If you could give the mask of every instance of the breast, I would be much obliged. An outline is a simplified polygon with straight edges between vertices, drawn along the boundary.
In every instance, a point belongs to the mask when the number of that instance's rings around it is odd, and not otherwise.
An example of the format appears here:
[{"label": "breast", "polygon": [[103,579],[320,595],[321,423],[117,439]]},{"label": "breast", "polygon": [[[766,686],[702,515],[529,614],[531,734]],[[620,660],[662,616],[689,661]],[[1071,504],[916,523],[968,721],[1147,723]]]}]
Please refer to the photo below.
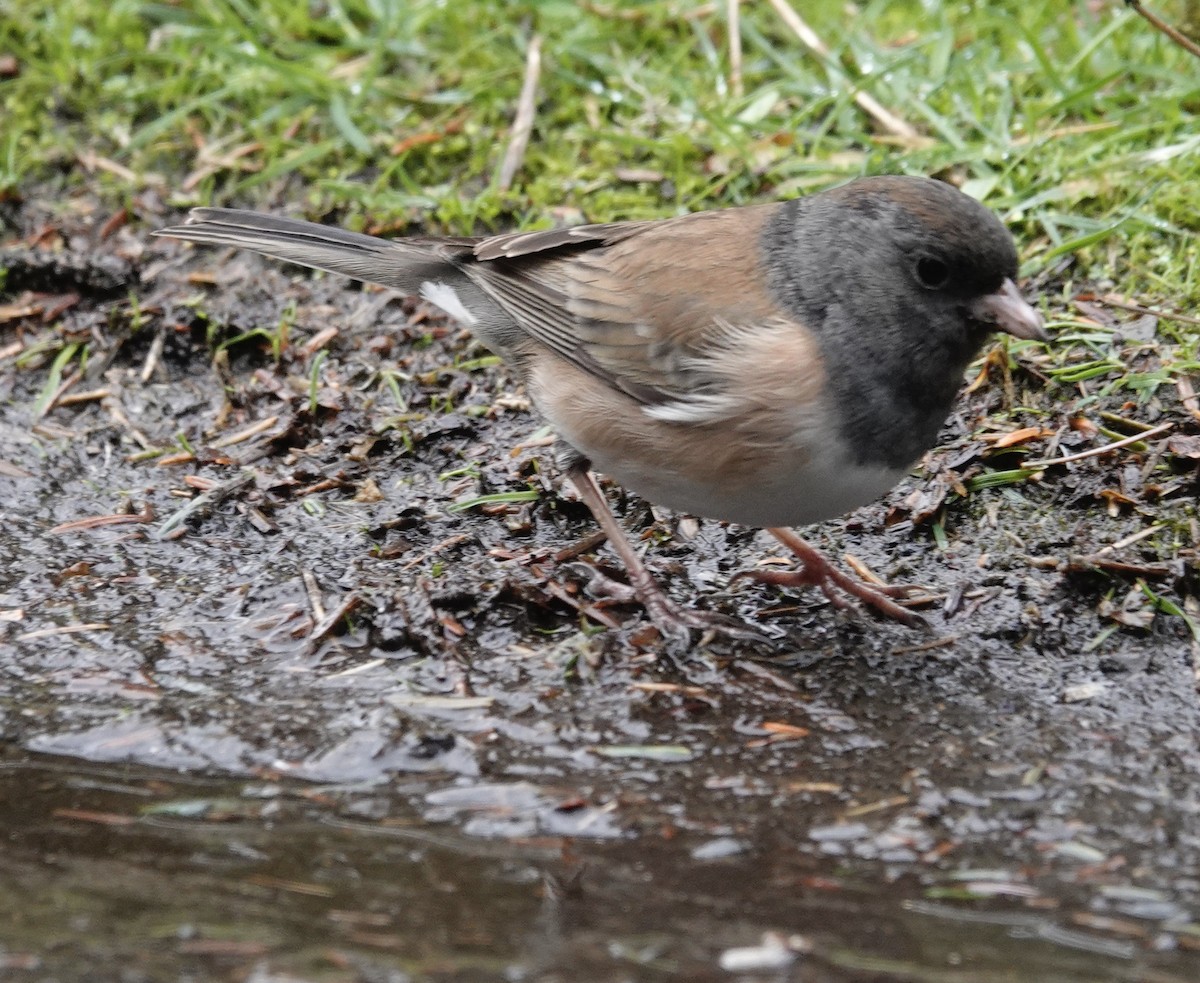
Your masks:
[{"label": "breast", "polygon": [[801,526],[837,517],[878,499],[904,477],[904,470],[856,462],[845,456],[820,448],[782,448],[775,454],[740,453],[736,447],[715,452],[710,444],[695,447],[695,455],[684,457],[677,451],[659,455],[658,461],[624,456],[606,459],[592,455],[595,468],[650,501],[680,512],[756,527]]},{"label": "breast", "polygon": [[649,501],[681,512],[753,526],[803,525],[835,517],[878,498],[903,476],[903,469],[858,463],[834,446],[837,432],[821,399],[786,414],[771,412],[768,419],[751,413],[711,422],[678,423],[652,418],[644,406],[562,359],[542,358],[531,367],[529,390],[535,402],[563,439],[587,457],[594,468]]}]

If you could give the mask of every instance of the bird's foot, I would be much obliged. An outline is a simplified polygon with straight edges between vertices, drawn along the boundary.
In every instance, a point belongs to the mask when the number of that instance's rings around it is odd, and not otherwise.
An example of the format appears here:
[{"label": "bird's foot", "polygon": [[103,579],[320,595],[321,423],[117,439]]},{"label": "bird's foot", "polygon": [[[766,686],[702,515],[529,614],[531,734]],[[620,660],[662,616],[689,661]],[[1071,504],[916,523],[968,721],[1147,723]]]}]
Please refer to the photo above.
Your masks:
[{"label": "bird's foot", "polygon": [[569,567],[586,581],[588,593],[600,600],[621,603],[637,603],[641,605],[652,622],[665,637],[677,641],[690,641],[692,632],[707,633],[743,641],[768,641],[771,636],[750,626],[718,613],[686,607],[672,600],[648,573],[642,577],[633,576],[629,584],[611,578],[587,564],[577,563]]},{"label": "bird's foot", "polygon": [[844,608],[848,606],[847,595],[875,609],[887,617],[913,628],[928,628],[928,621],[897,602],[927,600],[928,592],[916,587],[868,584],[845,573],[828,560],[825,556],[790,530],[782,528],[769,528],[769,532],[796,554],[802,565],[799,570],[751,570],[741,571],[734,575],[734,579],[751,579],[758,582],[787,587],[817,586],[835,607]]},{"label": "bird's foot", "polygon": [[713,613],[681,607],[665,595],[615,519],[585,460],[577,458],[570,465],[566,474],[582,500],[589,508],[607,537],[610,545],[622,560],[629,578],[629,584],[620,584],[592,569],[587,578],[593,594],[607,594],[608,598],[639,601],[655,625],[671,641],[690,644],[691,632],[714,633],[741,640],[762,642],[771,636],[746,625]]}]

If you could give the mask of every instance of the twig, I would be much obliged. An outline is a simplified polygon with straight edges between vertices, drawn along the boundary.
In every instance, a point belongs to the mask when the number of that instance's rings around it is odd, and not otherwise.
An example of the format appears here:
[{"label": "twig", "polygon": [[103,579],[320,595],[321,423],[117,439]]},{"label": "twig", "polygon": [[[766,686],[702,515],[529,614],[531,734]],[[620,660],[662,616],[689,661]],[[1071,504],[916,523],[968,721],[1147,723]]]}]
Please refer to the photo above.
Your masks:
[{"label": "twig", "polygon": [[76,370],[58,387],[35,416],[34,420],[41,420],[55,408],[59,401],[69,389],[79,382],[82,377],[82,373]]},{"label": "twig", "polygon": [[14,464],[3,459],[0,459],[0,476],[12,478],[28,478],[33,477],[33,473],[21,468]]},{"label": "twig", "polygon": [[1117,121],[1104,121],[1106,122],[1073,124],[1046,130],[1038,130],[1034,132],[1016,135],[1011,140],[1012,146],[1021,146],[1035,142],[1043,142],[1069,136],[1082,135],[1117,128],[1122,124]]},{"label": "twig", "polygon": [[1100,549],[1094,555],[1098,556],[1109,552],[1113,552],[1134,544],[1166,528],[1165,523],[1148,527],[1114,542]]},{"label": "twig", "polygon": [[1179,30],[1142,6],[1140,0],[1125,0],[1126,6],[1131,8],[1154,27],[1180,46],[1195,56],[1200,58],[1200,45],[1188,37]]},{"label": "twig", "polygon": [[1175,381],[1182,405],[1195,419],[1200,420],[1200,401],[1190,380],[1186,377],[1181,377]]},{"label": "twig", "polygon": [[894,656],[922,653],[952,646],[961,640],[961,635],[951,635],[935,639],[914,645],[902,646],[892,649],[890,654]]},{"label": "twig", "polygon": [[323,601],[319,585],[314,575],[305,568],[302,572],[302,578],[312,611],[316,622],[320,623],[326,621],[327,613]]},{"label": "twig", "polygon": [[[582,0],[579,4],[580,8],[599,17],[634,22],[645,20],[648,15],[647,11],[639,9],[620,8]],[[711,5],[704,5],[705,12],[688,11],[684,15],[685,19],[694,19],[712,13]]]},{"label": "twig", "polygon": [[111,396],[111,390],[104,388],[84,392],[64,395],[58,401],[58,406],[61,407],[92,401],[105,399]]},{"label": "twig", "polygon": [[579,613],[613,630],[621,628],[621,621],[596,603],[575,596],[561,584],[553,580],[548,580],[542,586],[546,593],[564,603]]},{"label": "twig", "polygon": [[154,539],[163,540],[192,516],[206,512],[223,500],[256,480],[255,472],[245,471],[222,483],[214,485],[212,489],[194,499],[187,505],[170,516],[156,530]]},{"label": "twig", "polygon": [[1134,431],[1139,434],[1154,429],[1153,425],[1149,424],[1114,413],[1106,411],[1101,411],[1099,415],[1102,420],[1117,427],[1123,427]]},{"label": "twig", "polygon": [[219,449],[231,446],[245,441],[265,431],[269,430],[278,423],[279,417],[273,415],[257,422],[236,433],[212,441],[210,445],[213,449]]},{"label": "twig", "polygon": [[119,402],[119,396],[113,396],[102,401],[102,405],[107,411],[117,425],[130,436],[146,451],[152,450],[152,445],[148,438],[139,430],[132,425]]},{"label": "twig", "polygon": [[57,525],[48,531],[54,535],[117,525],[136,524],[146,524],[153,521],[154,517],[153,509],[147,504],[140,513],[124,513],[101,516],[93,516],[67,522]]},{"label": "twig", "polygon": [[155,372],[164,347],[165,339],[164,333],[159,332],[152,340],[140,377],[141,383],[147,383]]},{"label": "twig", "polygon": [[1111,294],[1091,297],[1092,301],[1107,306],[1143,315],[1150,315],[1164,320],[1175,321],[1189,324],[1200,325],[1200,318],[1180,313],[1169,312],[1147,307],[1126,301],[1121,298]]},{"label": "twig", "polygon": [[1089,572],[1093,570],[1105,570],[1137,577],[1159,579],[1172,576],[1175,572],[1171,566],[1162,564],[1141,564],[1110,559],[1098,553],[1085,556],[1071,556],[1064,562],[1057,565],[1058,571],[1081,572]]},{"label": "twig", "polygon": [[1026,462],[1021,466],[1025,468],[1040,468],[1069,463],[1107,453],[1164,433],[1175,426],[1174,422],[1170,421],[1135,435],[1098,447],[1074,454],[1058,458],[1050,458]]},{"label": "twig", "polygon": [[[800,39],[803,44],[822,59],[828,68],[836,72],[845,79],[845,73],[832,55],[831,50],[815,32],[796,12],[786,0],[770,0],[771,4],[787,25]],[[887,132],[906,141],[918,142],[922,139],[914,127],[885,108],[867,92],[856,90],[853,96],[855,102]]]},{"label": "twig", "polygon": [[602,530],[598,530],[576,543],[557,552],[554,556],[554,562],[561,564],[575,559],[583,554],[596,549],[604,543],[608,535]]},{"label": "twig", "polygon": [[339,334],[339,328],[332,325],[321,330],[306,342],[301,350],[307,355],[311,355],[325,346],[325,345]]},{"label": "twig", "polygon": [[726,0],[727,27],[730,62],[730,89],[733,96],[740,99],[744,94],[742,70],[742,50],[739,12],[740,0]]},{"label": "twig", "polygon": [[[1184,599],[1184,611],[1188,618],[1189,627],[1194,626],[1200,618],[1200,605],[1195,598],[1189,595]],[[1198,688],[1200,688],[1200,639],[1197,639],[1193,629],[1193,641],[1191,646],[1192,654],[1192,660],[1193,678]]]},{"label": "twig", "polygon": [[525,74],[514,120],[513,128],[497,179],[498,188],[503,191],[510,188],[523,159],[534,122],[536,95],[541,68],[541,51],[542,39],[538,34],[530,38],[526,54]]}]

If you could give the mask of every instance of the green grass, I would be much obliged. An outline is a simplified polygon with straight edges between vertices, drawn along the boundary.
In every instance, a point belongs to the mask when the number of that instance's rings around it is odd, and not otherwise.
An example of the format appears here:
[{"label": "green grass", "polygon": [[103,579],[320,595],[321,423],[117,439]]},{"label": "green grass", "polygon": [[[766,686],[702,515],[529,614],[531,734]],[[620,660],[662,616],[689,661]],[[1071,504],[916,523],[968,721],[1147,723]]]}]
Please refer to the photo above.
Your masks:
[{"label": "green grass", "polygon": [[[1006,216],[1022,243],[1027,273],[1050,269],[1172,307],[1192,310],[1200,299],[1200,261],[1190,243],[1200,224],[1200,63],[1117,2],[1038,4],[1014,1],[975,4],[870,0],[848,16],[846,0],[812,0],[796,6],[875,97],[931,138],[918,148],[879,139],[841,77],[801,46],[765,0],[744,4],[745,95],[731,95],[723,5],[674,2],[619,3],[389,0],[154,2],[0,0],[0,53],[15,56],[20,72],[0,83],[0,197],[94,193],[106,201],[129,203],[145,188],[161,188],[174,205],[215,202],[284,207],[357,226],[461,232],[580,219],[638,218],[801,193],[866,172],[926,173],[952,177]],[[494,183],[521,83],[527,39],[535,29],[546,41],[535,131],[514,188],[504,193]],[[1181,0],[1156,0],[1155,10],[1183,24],[1192,14]]]}]

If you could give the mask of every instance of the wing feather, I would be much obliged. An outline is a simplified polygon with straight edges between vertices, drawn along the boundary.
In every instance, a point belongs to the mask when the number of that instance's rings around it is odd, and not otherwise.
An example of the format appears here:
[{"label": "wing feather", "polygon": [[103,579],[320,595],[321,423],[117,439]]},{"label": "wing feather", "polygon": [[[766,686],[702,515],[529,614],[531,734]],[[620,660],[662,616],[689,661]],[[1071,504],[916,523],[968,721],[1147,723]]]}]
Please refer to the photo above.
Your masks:
[{"label": "wing feather", "polygon": [[464,270],[531,338],[640,402],[657,419],[681,421],[713,420],[736,413],[746,395],[737,391],[745,380],[730,378],[729,365],[743,366],[736,353],[755,342],[756,331],[772,336],[781,331],[804,333],[780,309],[766,285],[757,243],[770,206],[711,213],[699,213],[664,222],[603,225],[492,237],[476,245],[476,261]]}]

